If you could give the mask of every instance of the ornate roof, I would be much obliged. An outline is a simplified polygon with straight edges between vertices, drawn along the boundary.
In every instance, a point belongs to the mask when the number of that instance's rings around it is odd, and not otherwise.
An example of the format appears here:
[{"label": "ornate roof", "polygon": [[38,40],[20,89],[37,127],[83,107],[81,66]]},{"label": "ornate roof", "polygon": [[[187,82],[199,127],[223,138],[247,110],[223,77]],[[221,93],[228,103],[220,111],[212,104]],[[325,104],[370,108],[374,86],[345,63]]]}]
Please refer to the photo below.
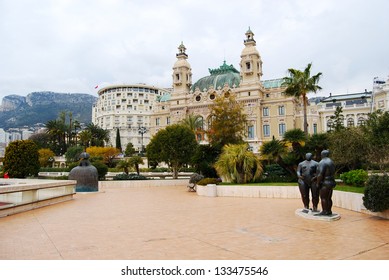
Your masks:
[{"label": "ornate roof", "polygon": [[208,90],[211,86],[216,89],[223,88],[226,83],[230,87],[238,87],[240,83],[240,76],[239,71],[235,69],[233,65],[227,65],[225,60],[222,65],[218,68],[212,69],[208,69],[211,75],[204,77],[200,79],[195,83],[193,85],[191,89],[194,90],[198,87],[201,92],[205,89]]}]

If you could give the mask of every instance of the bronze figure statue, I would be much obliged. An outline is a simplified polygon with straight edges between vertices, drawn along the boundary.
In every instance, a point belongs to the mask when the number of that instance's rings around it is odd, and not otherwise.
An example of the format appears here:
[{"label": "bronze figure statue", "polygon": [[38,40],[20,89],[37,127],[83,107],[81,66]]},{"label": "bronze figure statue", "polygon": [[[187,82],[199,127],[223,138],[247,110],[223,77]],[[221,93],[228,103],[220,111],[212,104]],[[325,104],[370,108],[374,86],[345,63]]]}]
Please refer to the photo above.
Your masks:
[{"label": "bronze figure statue", "polygon": [[310,197],[310,192],[311,190],[313,208],[312,210],[317,213],[317,208],[319,200],[319,194],[316,182],[316,175],[318,163],[312,159],[312,154],[307,152],[305,161],[299,163],[297,170],[298,182],[299,188],[301,195],[302,201],[305,209],[309,209]]},{"label": "bronze figure statue", "polygon": [[321,160],[318,165],[317,182],[321,202],[322,210],[318,215],[322,215],[331,216],[332,214],[332,196],[333,190],[336,185],[335,178],[335,165],[333,161],[329,157],[329,151],[324,149],[321,153]]}]

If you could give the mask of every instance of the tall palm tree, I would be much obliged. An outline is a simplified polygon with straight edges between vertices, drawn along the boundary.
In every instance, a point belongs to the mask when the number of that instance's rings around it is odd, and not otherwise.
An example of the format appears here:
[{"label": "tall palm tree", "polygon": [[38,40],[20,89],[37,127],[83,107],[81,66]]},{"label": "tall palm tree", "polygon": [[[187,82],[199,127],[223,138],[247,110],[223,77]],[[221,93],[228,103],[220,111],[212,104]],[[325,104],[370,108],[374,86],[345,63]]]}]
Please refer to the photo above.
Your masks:
[{"label": "tall palm tree", "polygon": [[307,138],[305,134],[302,130],[297,128],[298,129],[292,129],[285,132],[283,137],[283,141],[291,144],[293,152],[295,156],[296,160],[301,161],[304,157],[304,147],[307,140]]},{"label": "tall palm tree", "polygon": [[248,149],[249,147],[247,143],[242,144],[227,144],[223,149],[222,153],[219,158],[215,164],[215,168],[219,174],[226,178],[226,179],[236,183],[246,183],[252,180],[257,179],[261,176],[263,170],[262,165],[258,157],[252,152]]},{"label": "tall palm tree", "polygon": [[101,128],[98,126],[92,123],[91,123],[87,125],[87,130],[91,132],[92,136],[91,142],[91,146],[101,146],[103,147],[105,142],[106,143],[109,142],[109,131]]},{"label": "tall palm tree", "polygon": [[302,71],[291,68],[288,71],[289,76],[283,78],[284,82],[281,85],[286,87],[284,94],[287,96],[291,96],[297,98],[301,98],[303,102],[304,126],[304,134],[308,135],[307,108],[307,102],[308,104],[307,94],[310,92],[316,93],[318,90],[322,90],[318,83],[322,74],[321,71],[315,75],[311,76],[311,69],[312,63],[309,63],[306,68]]}]

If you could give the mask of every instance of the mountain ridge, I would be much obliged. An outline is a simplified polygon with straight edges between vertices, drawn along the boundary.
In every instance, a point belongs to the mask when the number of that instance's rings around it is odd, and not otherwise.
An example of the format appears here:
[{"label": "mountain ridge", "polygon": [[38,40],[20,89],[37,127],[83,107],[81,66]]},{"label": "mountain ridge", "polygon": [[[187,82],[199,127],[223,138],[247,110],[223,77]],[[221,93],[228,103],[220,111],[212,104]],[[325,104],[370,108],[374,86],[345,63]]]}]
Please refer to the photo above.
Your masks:
[{"label": "mountain ridge", "polygon": [[3,97],[0,107],[0,128],[6,129],[15,127],[32,126],[38,123],[44,123],[58,118],[60,111],[72,112],[73,116],[73,120],[77,120],[81,123],[90,123],[92,116],[92,107],[98,97],[84,93],[61,93],[49,91],[42,91],[29,93],[27,96],[23,96],[15,94],[8,95]]}]

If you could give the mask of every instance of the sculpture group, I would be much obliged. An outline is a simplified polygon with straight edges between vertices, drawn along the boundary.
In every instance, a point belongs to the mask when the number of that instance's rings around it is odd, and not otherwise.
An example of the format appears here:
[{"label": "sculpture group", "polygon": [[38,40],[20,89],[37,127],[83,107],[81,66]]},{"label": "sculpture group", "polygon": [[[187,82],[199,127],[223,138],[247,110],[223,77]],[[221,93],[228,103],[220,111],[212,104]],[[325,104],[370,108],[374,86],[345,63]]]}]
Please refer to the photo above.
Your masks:
[{"label": "sculpture group", "polygon": [[[306,159],[298,165],[297,172],[299,189],[301,194],[302,201],[305,209],[310,209],[314,212],[319,212],[318,209],[319,197],[321,202],[322,211],[315,215],[332,216],[332,196],[333,190],[336,185],[335,178],[335,166],[333,162],[329,157],[329,151],[324,149],[321,153],[321,161],[319,162],[312,160],[312,153],[306,153]],[[310,192],[312,199],[312,208],[310,208]]]}]

